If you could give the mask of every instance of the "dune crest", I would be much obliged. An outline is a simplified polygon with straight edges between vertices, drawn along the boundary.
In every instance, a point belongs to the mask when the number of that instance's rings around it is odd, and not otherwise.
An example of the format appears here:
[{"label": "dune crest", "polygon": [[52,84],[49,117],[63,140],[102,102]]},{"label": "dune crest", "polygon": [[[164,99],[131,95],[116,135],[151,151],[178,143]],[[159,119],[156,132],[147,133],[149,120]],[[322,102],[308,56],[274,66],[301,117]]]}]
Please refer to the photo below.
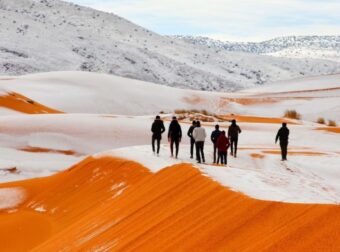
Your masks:
[{"label": "dune crest", "polygon": [[[0,212],[0,219],[9,221],[0,221],[0,242],[5,245],[4,250],[27,251],[89,251],[94,250],[131,251],[209,251],[336,251],[340,246],[339,232],[340,226],[340,207],[335,205],[295,204],[256,200],[228,189],[202,175],[200,171],[188,164],[180,164],[166,168],[154,174],[135,162],[115,158],[103,157],[99,159],[88,158],[70,169],[49,177],[9,183],[0,186],[6,188],[22,186],[27,193],[27,197],[20,207]],[[24,233],[18,231],[19,223]]]}]

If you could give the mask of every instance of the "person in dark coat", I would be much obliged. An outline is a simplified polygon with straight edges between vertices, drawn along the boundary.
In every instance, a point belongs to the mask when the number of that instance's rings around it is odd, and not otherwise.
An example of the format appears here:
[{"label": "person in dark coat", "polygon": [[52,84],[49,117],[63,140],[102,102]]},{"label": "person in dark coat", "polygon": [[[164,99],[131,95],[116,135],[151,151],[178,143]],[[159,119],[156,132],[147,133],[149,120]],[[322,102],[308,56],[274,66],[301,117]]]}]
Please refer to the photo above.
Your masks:
[{"label": "person in dark coat", "polygon": [[230,140],[231,144],[231,155],[235,157],[235,159],[237,155],[238,137],[241,132],[242,132],[240,128],[236,123],[236,120],[232,120],[232,124],[229,127],[228,132],[228,136]]},{"label": "person in dark coat", "polygon": [[157,155],[159,154],[160,148],[160,144],[162,136],[162,132],[163,134],[165,131],[164,123],[163,122],[160,118],[160,116],[156,116],[156,117],[153,123],[151,128],[152,136],[152,149],[154,154],[155,152],[155,142],[157,142]]},{"label": "person in dark coat", "polygon": [[190,156],[191,160],[193,158],[194,150],[195,142],[195,138],[194,140],[192,133],[193,135],[193,130],[194,130],[196,126],[196,122],[195,119],[192,123],[192,127],[191,125],[187,133],[187,134],[190,139]]},{"label": "person in dark coat", "polygon": [[181,140],[182,136],[182,132],[180,124],[178,122],[176,117],[173,117],[169,127],[168,134],[168,139],[170,143],[171,155],[173,158],[173,147],[175,143],[176,153],[175,157],[177,158],[178,156],[179,148],[179,144]]},{"label": "person in dark coat", "polygon": [[283,161],[287,160],[288,144],[288,140],[290,131],[289,130],[286,123],[282,123],[282,127],[279,130],[277,134],[275,140],[275,142],[276,144],[279,139],[280,143],[281,151],[282,161]]},{"label": "person in dark coat", "polygon": [[216,142],[216,144],[218,151],[218,155],[219,155],[217,160],[217,164],[219,164],[219,160],[221,160],[221,164],[223,165],[223,164],[227,165],[227,152],[230,145],[229,139],[226,136],[226,132],[224,131],[222,131]]},{"label": "person in dark coat", "polygon": [[211,136],[211,140],[213,144],[213,150],[214,148],[213,155],[213,163],[216,163],[216,157],[218,156],[217,145],[216,145],[218,137],[220,136],[221,132],[219,129],[219,125],[215,125],[215,129],[212,133]]}]

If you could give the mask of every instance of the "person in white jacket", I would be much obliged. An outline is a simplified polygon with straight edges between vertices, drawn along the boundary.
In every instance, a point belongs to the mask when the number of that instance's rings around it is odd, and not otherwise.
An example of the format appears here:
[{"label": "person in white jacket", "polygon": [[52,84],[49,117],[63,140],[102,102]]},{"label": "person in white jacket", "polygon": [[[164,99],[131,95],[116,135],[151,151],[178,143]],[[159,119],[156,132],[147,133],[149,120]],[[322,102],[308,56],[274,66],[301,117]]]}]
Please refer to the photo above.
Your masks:
[{"label": "person in white jacket", "polygon": [[202,160],[204,164],[205,163],[204,150],[204,144],[206,137],[206,133],[205,129],[201,127],[201,125],[200,121],[197,121],[196,123],[196,127],[193,131],[193,134],[192,134],[195,141],[196,149],[196,154],[198,163],[201,163]]}]

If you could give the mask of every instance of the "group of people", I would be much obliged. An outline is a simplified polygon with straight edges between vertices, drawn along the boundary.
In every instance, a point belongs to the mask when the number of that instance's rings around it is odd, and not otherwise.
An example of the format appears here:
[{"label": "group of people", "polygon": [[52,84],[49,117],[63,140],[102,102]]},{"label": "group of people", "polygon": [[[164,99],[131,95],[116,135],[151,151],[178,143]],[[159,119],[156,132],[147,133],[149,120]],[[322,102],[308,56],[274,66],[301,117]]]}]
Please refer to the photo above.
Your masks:
[{"label": "group of people", "polygon": [[[213,163],[227,164],[227,153],[230,146],[231,148],[231,154],[236,158],[237,152],[238,136],[241,132],[241,128],[237,125],[235,120],[233,120],[231,125],[228,130],[228,136],[225,131],[220,131],[219,125],[216,125],[214,130],[211,135],[211,140],[213,144],[214,152],[214,159]],[[193,121],[186,135],[190,138],[190,158],[194,159],[194,150],[196,150],[196,159],[198,163],[205,163],[204,146],[207,135],[204,126],[203,128],[200,121]],[[168,130],[168,140],[170,144],[171,157],[178,158],[179,147],[182,137],[182,129],[176,117],[173,117]],[[151,127],[152,135],[152,148],[154,153],[158,155],[160,150],[160,144],[162,137],[162,135],[166,130],[163,122],[159,116],[157,116]]]},{"label": "group of people", "polygon": [[[225,131],[221,131],[219,125],[215,125],[215,129],[211,134],[211,140],[213,144],[213,163],[218,164],[227,165],[227,159],[229,146],[231,150],[230,154],[236,158],[237,156],[238,137],[241,132],[241,128],[237,125],[236,120],[232,120],[227,133]],[[190,138],[190,158],[194,159],[194,148],[196,151],[196,159],[198,163],[205,163],[204,146],[207,135],[204,126],[203,128],[200,121],[193,121],[186,135]],[[182,129],[176,117],[174,116],[170,124],[168,131],[168,140],[170,144],[171,157],[178,158],[179,149],[179,145],[182,139]],[[160,147],[160,143],[162,138],[162,134],[166,131],[164,124],[160,117],[161,116],[156,116],[151,128],[152,136],[152,147],[154,154],[159,155]],[[287,160],[287,153],[289,130],[284,122],[276,135],[275,143],[280,140],[282,160]]]}]

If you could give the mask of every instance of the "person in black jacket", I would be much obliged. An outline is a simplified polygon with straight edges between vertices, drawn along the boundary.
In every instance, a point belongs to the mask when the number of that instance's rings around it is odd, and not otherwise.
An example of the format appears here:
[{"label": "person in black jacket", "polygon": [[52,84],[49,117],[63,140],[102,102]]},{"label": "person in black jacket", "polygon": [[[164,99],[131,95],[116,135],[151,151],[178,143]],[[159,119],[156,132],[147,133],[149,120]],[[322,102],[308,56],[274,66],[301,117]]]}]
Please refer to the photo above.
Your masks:
[{"label": "person in black jacket", "polygon": [[231,155],[235,157],[235,159],[237,155],[238,137],[241,132],[242,132],[240,128],[236,123],[236,120],[232,120],[232,123],[229,127],[228,132],[228,136],[230,140],[231,146]]},{"label": "person in black jacket", "polygon": [[218,156],[217,145],[217,140],[221,133],[221,131],[219,129],[219,125],[215,125],[215,129],[212,133],[211,136],[211,140],[213,144],[213,150],[214,148],[213,155],[213,163],[216,163],[216,157]]},{"label": "person in black jacket", "polygon": [[159,155],[160,145],[161,140],[162,136],[161,136],[164,131],[165,133],[165,129],[163,121],[160,118],[160,116],[156,116],[156,117],[153,123],[151,128],[152,136],[152,145],[153,153],[155,153],[155,143],[157,140],[157,155]]},{"label": "person in black jacket", "polygon": [[280,144],[281,150],[282,161],[283,161],[287,160],[288,144],[289,133],[290,133],[286,123],[282,123],[282,127],[279,130],[277,134],[275,139],[275,143],[277,143],[278,139],[280,140]]},{"label": "person in black jacket", "polygon": [[196,122],[195,119],[192,123],[192,127],[191,125],[187,133],[187,134],[190,139],[190,157],[192,160],[193,156],[195,143],[195,141],[192,134],[194,129],[195,129],[196,125]]},{"label": "person in black jacket", "polygon": [[169,127],[168,134],[168,139],[170,143],[171,155],[173,158],[173,146],[175,143],[176,151],[176,159],[178,156],[179,148],[179,144],[181,140],[182,136],[182,132],[180,124],[178,122],[176,117],[173,117]]}]

